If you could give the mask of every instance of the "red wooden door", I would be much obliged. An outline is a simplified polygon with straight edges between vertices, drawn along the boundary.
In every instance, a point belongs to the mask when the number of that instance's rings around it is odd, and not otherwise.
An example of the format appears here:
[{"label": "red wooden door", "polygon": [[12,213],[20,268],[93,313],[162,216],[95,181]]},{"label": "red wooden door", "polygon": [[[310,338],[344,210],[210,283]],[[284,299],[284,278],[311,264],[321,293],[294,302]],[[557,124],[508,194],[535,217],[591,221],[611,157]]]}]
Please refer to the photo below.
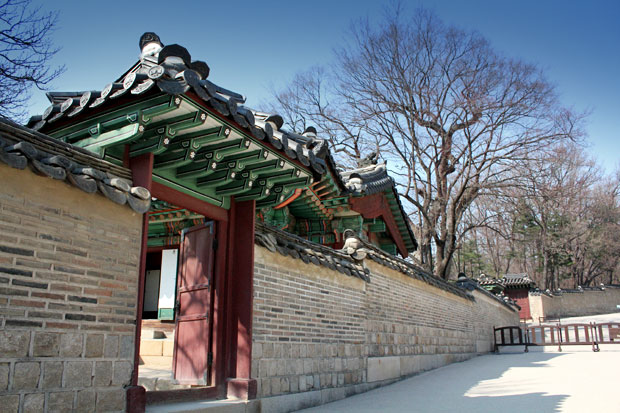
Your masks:
[{"label": "red wooden door", "polygon": [[179,257],[179,271],[177,283],[176,321],[174,354],[173,359],[173,370],[174,378],[181,384],[207,385],[209,375],[211,318],[209,313],[211,308],[211,291],[213,276],[215,227],[213,222],[204,224],[187,229],[183,233]]},{"label": "red wooden door", "polygon": [[531,316],[529,302],[529,294],[527,289],[513,289],[509,290],[506,290],[505,293],[508,297],[514,300],[521,309],[519,311],[519,315],[520,319],[531,319]]}]

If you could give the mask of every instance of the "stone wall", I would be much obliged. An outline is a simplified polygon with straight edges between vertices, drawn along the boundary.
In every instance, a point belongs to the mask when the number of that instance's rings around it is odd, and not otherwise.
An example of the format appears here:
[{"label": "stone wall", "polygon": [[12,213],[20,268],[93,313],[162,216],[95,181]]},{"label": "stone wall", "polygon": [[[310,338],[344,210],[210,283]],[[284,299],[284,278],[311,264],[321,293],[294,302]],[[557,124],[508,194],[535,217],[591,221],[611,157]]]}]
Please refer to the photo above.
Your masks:
[{"label": "stone wall", "polygon": [[142,218],[128,207],[117,205],[100,195],[89,195],[67,184],[0,164],[1,185],[0,196],[0,404],[2,412],[125,411],[125,385],[129,384],[133,367],[138,269]]},{"label": "stone wall", "polygon": [[572,290],[560,293],[562,294],[549,296],[538,293],[529,293],[531,315],[534,321],[538,321],[539,317],[552,318],[560,318],[611,313],[620,311],[618,305],[620,305],[620,287],[616,286],[606,286],[603,290],[596,288],[579,291]]},{"label": "stone wall", "polygon": [[[366,259],[364,263],[370,271],[370,282],[275,253],[256,245],[255,264],[252,376],[257,379],[259,396],[292,395],[311,391],[320,402],[326,402],[453,362],[463,360],[493,349],[493,326],[519,324],[518,313],[484,292],[473,291],[474,300],[458,296]],[[296,404],[295,408],[316,404],[316,400],[307,404]]]}]

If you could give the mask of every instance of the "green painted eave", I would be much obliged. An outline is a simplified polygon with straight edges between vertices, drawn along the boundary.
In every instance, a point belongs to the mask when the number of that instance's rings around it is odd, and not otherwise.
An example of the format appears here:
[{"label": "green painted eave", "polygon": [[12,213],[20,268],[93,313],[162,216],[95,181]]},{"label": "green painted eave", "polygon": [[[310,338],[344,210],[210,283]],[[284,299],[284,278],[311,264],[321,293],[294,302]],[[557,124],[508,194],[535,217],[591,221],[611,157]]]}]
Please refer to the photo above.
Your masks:
[{"label": "green painted eave", "polygon": [[267,144],[250,136],[243,130],[183,95],[174,96],[158,94],[133,103],[100,113],[90,118],[50,132],[53,137],[86,149],[118,164],[122,162],[126,146],[131,157],[149,153],[154,153],[153,180],[177,190],[223,208],[229,208],[232,195],[238,200],[255,200],[260,207],[276,205],[288,197],[295,189],[307,187],[313,182],[312,172],[308,168],[301,166]]}]

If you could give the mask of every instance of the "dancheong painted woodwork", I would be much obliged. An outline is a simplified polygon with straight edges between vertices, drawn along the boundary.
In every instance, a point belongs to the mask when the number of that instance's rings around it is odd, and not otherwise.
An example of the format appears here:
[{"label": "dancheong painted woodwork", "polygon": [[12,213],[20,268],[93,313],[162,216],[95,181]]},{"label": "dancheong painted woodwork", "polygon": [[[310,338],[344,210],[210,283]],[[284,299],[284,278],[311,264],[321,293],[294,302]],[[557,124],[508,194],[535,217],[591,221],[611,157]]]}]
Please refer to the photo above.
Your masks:
[{"label": "dancheong painted woodwork", "polygon": [[[342,246],[344,229],[352,229],[385,251],[404,256],[417,247],[407,218],[385,164],[377,164],[375,159],[369,159],[364,167],[348,171],[339,170],[329,152],[327,140],[318,138],[316,130],[310,126],[302,134],[284,130],[282,116],[255,111],[243,105],[246,97],[206,80],[211,70],[203,61],[193,61],[188,51],[179,45],[163,46],[157,35],[148,32],[141,38],[142,58],[123,75],[100,90],[80,92],[48,92],[51,105],[43,114],[32,118],[28,125],[66,143],[79,147],[118,165],[126,164],[127,160],[146,154],[153,154],[152,181],[218,207],[229,209],[231,202],[256,201],[258,219],[312,241],[337,248]],[[149,246],[174,245],[179,239],[181,230],[199,221],[200,217],[162,217],[155,202],[149,216]]]},{"label": "dancheong painted woodwork", "polygon": [[217,206],[229,208],[231,195],[238,201],[255,200],[260,208],[282,202],[297,189],[308,186],[325,171],[325,142],[318,139],[311,129],[304,135],[281,131],[282,122],[280,117],[256,112],[243,106],[244,97],[205,80],[209,70],[204,62],[191,62],[187,50],[177,45],[162,47],[157,56],[146,55],[121,78],[98,91],[76,92],[53,92],[48,94],[52,104],[42,116],[33,117],[28,125],[60,140],[88,150],[114,163],[121,164],[127,159],[147,153],[154,153],[153,180]]}]

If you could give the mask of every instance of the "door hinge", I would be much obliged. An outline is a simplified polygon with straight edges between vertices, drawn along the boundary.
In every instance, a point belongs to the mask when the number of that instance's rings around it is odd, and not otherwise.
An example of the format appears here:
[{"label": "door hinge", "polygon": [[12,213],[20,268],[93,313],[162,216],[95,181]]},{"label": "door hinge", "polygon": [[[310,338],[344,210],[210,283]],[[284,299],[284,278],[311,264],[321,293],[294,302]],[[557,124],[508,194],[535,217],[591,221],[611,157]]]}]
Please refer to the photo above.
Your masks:
[{"label": "door hinge", "polygon": [[211,352],[208,353],[208,358],[207,360],[208,366],[211,366],[213,362],[213,353]]}]

